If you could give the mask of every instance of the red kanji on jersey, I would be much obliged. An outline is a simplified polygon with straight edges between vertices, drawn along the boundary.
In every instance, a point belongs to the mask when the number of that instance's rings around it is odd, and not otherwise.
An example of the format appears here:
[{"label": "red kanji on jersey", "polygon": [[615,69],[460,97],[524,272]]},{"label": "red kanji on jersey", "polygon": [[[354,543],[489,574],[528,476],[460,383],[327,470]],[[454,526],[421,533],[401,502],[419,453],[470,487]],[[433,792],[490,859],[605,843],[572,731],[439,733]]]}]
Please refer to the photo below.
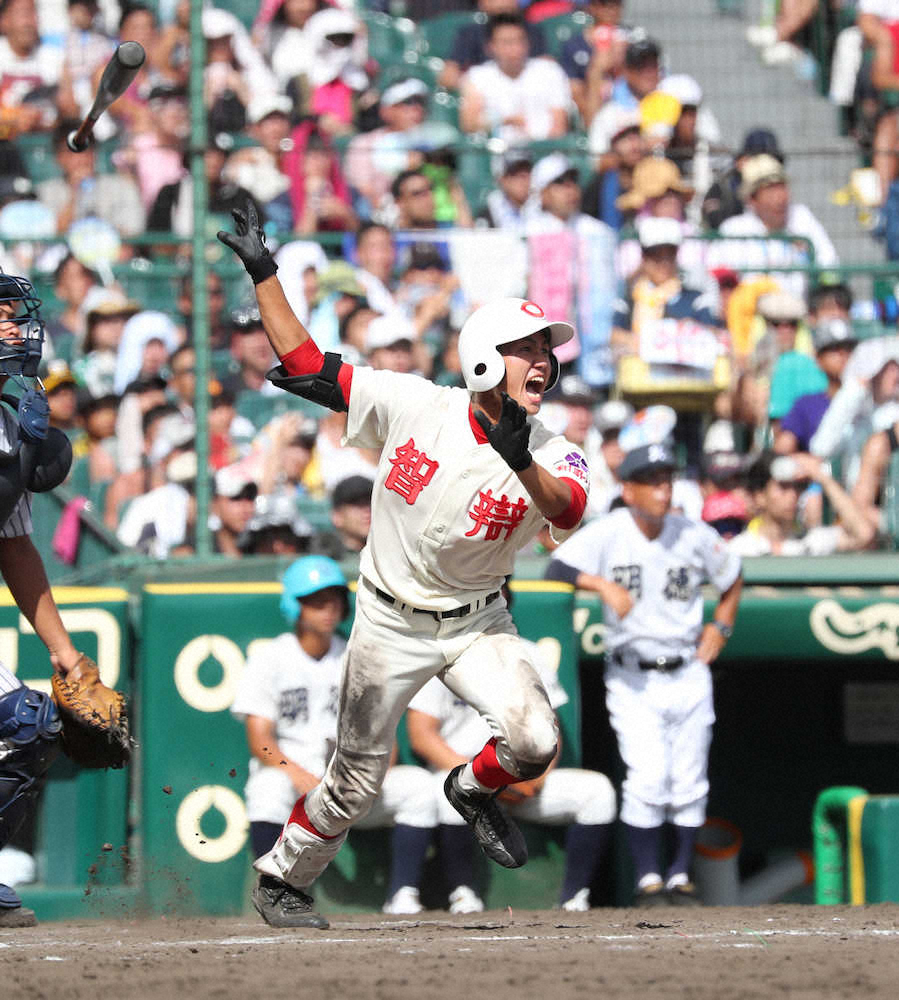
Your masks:
[{"label": "red kanji on jersey", "polygon": [[506,529],[506,540],[523,519],[528,509],[527,503],[521,497],[513,504],[504,493],[501,498],[494,497],[491,489],[479,492],[479,500],[468,514],[475,523],[472,529],[466,533],[465,537],[471,537],[477,534],[482,527],[486,527],[485,540],[494,540],[499,538],[501,530]]},{"label": "red kanji on jersey", "polygon": [[404,446],[397,446],[394,457],[388,460],[393,467],[387,477],[384,484],[386,489],[396,492],[403,497],[408,505],[414,505],[422,490],[431,480],[440,463],[431,459],[422,451],[416,450],[414,440],[411,436],[409,440]]}]

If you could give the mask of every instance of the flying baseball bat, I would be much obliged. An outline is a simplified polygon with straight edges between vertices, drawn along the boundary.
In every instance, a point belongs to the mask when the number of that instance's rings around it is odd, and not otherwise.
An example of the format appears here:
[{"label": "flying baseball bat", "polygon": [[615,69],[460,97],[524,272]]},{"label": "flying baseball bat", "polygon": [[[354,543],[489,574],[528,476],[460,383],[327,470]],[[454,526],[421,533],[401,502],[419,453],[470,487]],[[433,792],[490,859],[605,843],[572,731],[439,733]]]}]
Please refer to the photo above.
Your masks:
[{"label": "flying baseball bat", "polygon": [[102,74],[94,101],[88,113],[79,127],[67,136],[67,147],[74,152],[82,152],[87,149],[92,139],[94,126],[102,113],[124,93],[145,61],[145,51],[139,43],[134,41],[125,41],[118,45]]}]

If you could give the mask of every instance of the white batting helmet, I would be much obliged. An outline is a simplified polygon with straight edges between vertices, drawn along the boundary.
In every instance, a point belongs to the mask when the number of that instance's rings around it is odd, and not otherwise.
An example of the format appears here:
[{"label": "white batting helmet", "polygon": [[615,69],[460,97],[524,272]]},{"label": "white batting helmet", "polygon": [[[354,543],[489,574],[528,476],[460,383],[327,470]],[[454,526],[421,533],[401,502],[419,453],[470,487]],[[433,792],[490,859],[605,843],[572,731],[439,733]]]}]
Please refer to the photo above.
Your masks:
[{"label": "white batting helmet", "polygon": [[[550,345],[553,349],[571,340],[575,330],[569,322],[548,322],[542,308],[534,302],[518,298],[504,298],[487,303],[475,310],[462,326],[458,343],[459,358],[466,387],[473,392],[482,392],[493,388],[501,382],[506,370],[502,356],[497,349],[500,345],[513,342],[543,330],[550,331]],[[560,365],[551,354],[551,374],[545,390],[552,388],[558,379]]]}]

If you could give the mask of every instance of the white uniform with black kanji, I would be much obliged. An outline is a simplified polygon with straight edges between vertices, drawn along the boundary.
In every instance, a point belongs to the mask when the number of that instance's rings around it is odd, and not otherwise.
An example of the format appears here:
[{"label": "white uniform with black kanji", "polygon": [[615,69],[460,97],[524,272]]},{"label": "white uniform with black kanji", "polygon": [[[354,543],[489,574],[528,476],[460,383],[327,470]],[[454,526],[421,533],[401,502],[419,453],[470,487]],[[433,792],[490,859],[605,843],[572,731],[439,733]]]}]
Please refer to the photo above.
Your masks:
[{"label": "white uniform with black kanji", "polygon": [[[286,632],[271,640],[255,645],[240,677],[231,711],[241,722],[254,715],[274,722],[276,742],[286,756],[312,774],[322,776],[336,746],[339,689],[346,642],[336,635],[327,653],[319,661],[305,652],[294,632]],[[360,825],[378,827],[399,824],[432,829],[436,824],[436,807],[429,773],[422,768],[402,765],[391,768],[371,812]],[[298,795],[287,772],[276,760],[270,766],[252,756],[244,794],[249,822],[282,825],[290,814]]]},{"label": "white uniform with black kanji", "polygon": [[[305,797],[304,812],[318,833],[334,839],[328,849],[321,847],[322,869],[336,850],[340,835],[371,807],[385,774],[397,724],[415,692],[434,675],[484,716],[494,737],[497,763],[512,776],[530,777],[542,772],[553,757],[557,740],[556,719],[537,676],[529,646],[518,635],[499,589],[512,571],[517,550],[533,540],[544,524],[544,517],[515,474],[486,440],[478,443],[467,390],[436,385],[417,376],[358,368],[353,370],[345,444],[382,450],[372,501],[372,529],[361,559],[355,620],[347,651],[337,748],[322,782]],[[535,462],[586,491],[590,484],[583,452],[531,418],[530,449]],[[462,609],[466,614],[439,620],[429,612]]]},{"label": "white uniform with black kanji", "polygon": [[[611,580],[626,588],[634,601],[631,611],[621,620],[608,605],[604,607],[607,704],[627,773],[622,789],[621,820],[636,828],[658,827],[667,820],[680,826],[697,827],[703,824],[708,790],[707,763],[714,716],[711,671],[695,654],[703,626],[703,584],[708,580],[722,593],[732,586],[741,572],[740,560],[710,526],[668,513],[658,538],[647,539],[625,507],[589,524],[554,551],[553,558],[578,571]],[[671,671],[640,668],[658,660],[682,659],[683,665]]]}]

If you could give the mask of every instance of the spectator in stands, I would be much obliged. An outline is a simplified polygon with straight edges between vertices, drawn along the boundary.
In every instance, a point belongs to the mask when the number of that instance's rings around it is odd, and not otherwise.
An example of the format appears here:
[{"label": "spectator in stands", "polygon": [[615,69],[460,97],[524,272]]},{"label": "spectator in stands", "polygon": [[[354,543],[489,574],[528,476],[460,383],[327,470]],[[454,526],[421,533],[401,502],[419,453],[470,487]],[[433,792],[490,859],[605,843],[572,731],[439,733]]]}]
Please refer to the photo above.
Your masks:
[{"label": "spectator in stands", "polygon": [[92,395],[87,389],[79,388],[77,407],[79,420],[84,430],[84,438],[80,448],[80,454],[86,458],[88,465],[88,476],[90,484],[110,483],[118,473],[115,428],[119,397],[112,393],[96,396]]},{"label": "spectator in stands", "polygon": [[294,555],[309,553],[314,537],[314,529],[298,512],[294,502],[283,496],[268,498],[260,495],[257,499],[253,515],[239,541],[241,551],[246,555]]},{"label": "spectator in stands", "polygon": [[646,149],[641,132],[641,119],[639,111],[609,104],[594,117],[589,134],[590,152],[597,157],[597,168],[585,187],[582,203],[585,212],[605,223],[617,231],[624,225],[625,215],[617,205],[617,200],[632,190],[634,170],[646,155]]},{"label": "spectator in stands", "polygon": [[581,211],[581,193],[578,170],[564,154],[556,152],[544,157],[535,164],[531,177],[531,187],[540,204],[540,210],[530,218],[526,230],[528,234],[570,231],[580,236],[611,235],[611,230],[605,223]]},{"label": "spectator in stands", "polygon": [[385,198],[389,194],[392,180],[402,171],[412,167],[412,151],[422,136],[430,90],[425,82],[412,76],[389,85],[380,96],[379,114],[384,126],[355,136],[350,140],[343,158],[346,179],[361,200],[358,206],[360,214],[365,217],[381,216],[385,209]]},{"label": "spectator in stands", "polygon": [[[722,222],[719,231],[722,236],[752,236],[765,237],[771,234],[783,234],[808,240],[814,252],[814,262],[819,269],[836,266],[838,262],[837,252],[826,230],[806,205],[792,201],[788,178],[782,163],[768,153],[749,158],[742,166],[740,195],[746,207],[741,215],[729,218]],[[729,244],[726,240],[710,249],[709,256],[712,266],[726,265],[744,268],[798,264],[808,260],[808,251],[787,242],[740,240]],[[779,278],[784,287],[804,296],[806,281],[802,274]]]},{"label": "spectator in stands", "polygon": [[[753,347],[749,363],[753,376],[767,384],[772,378],[776,364],[782,356],[800,354],[811,362],[811,347],[808,334],[803,324],[807,312],[804,300],[788,292],[774,291],[760,296],[757,303],[757,314],[764,322],[764,331]],[[817,388],[823,388],[823,381],[816,370],[812,376],[813,381],[821,383]],[[807,377],[814,367],[807,364],[801,370]]]},{"label": "spectator in stands", "polygon": [[753,157],[763,154],[771,155],[783,165],[785,161],[785,157],[779,146],[777,138],[769,129],[753,128],[746,133],[741,148],[737,153],[731,166],[715,179],[704,196],[702,207],[702,219],[706,228],[716,230],[725,219],[743,214],[744,208],[741,196],[742,169],[746,162]]},{"label": "spectator in stands", "polygon": [[273,69],[282,89],[296,72],[298,66],[307,65],[311,60],[310,40],[305,30],[311,16],[329,5],[327,0],[276,0],[276,2],[261,3],[253,27],[253,40]]},{"label": "spectator in stands", "polygon": [[190,550],[196,515],[194,488],[197,472],[197,459],[194,447],[195,428],[176,415],[165,419],[156,443],[165,443],[165,449],[159,460],[157,474],[163,481],[158,485],[134,497],[123,516],[116,534],[120,541],[142,553],[157,559],[165,559]]},{"label": "spectator in stands", "polygon": [[594,425],[600,437],[599,449],[591,465],[591,486],[587,511],[590,518],[604,514],[620,503],[621,487],[618,470],[624,455],[618,440],[620,431],[633,418],[634,410],[630,404],[622,400],[610,400],[597,407],[594,416]]},{"label": "spectator in stands", "polygon": [[121,173],[96,173],[96,154],[92,145],[82,152],[72,152],[67,145],[67,136],[78,127],[79,122],[64,119],[55,127],[53,144],[54,156],[63,176],[50,178],[37,185],[37,196],[55,215],[58,233],[65,234],[74,222],[89,217],[100,218],[114,228],[122,237],[129,238],[142,235],[146,228],[146,216],[137,184],[131,176]]},{"label": "spectator in stands", "polygon": [[211,469],[218,469],[238,461],[249,453],[256,435],[256,429],[250,421],[237,413],[234,394],[223,388],[218,379],[211,379],[208,384],[209,408],[207,420],[209,440],[209,464]]},{"label": "spectator in stands", "polygon": [[[277,362],[266,337],[260,314],[255,306],[234,309],[231,314],[231,353],[238,366],[238,371],[222,380],[223,387],[233,393],[238,411],[244,412],[241,406],[243,397],[260,395],[273,396],[281,392],[266,380],[266,374]],[[268,419],[267,413],[252,422],[260,429]]]},{"label": "spectator in stands", "polygon": [[657,42],[641,34],[635,34],[629,42],[625,51],[623,72],[612,88],[611,102],[629,109],[637,109],[643,99],[656,90],[661,79],[661,49]]},{"label": "spectator in stands", "polygon": [[489,61],[467,71],[461,79],[460,126],[465,133],[483,133],[500,138],[509,144],[560,137],[568,131],[568,118],[572,105],[569,86],[564,73],[554,61],[530,58],[527,31],[523,18],[515,14],[502,14],[492,18],[488,25],[488,51],[491,57]]},{"label": "spectator in stands", "polygon": [[[774,555],[826,555],[838,552],[863,550],[870,544],[874,536],[874,530],[857,504],[831,474],[829,464],[811,455],[799,453],[787,456],[778,456],[767,450],[761,454],[749,469],[748,483],[757,513],[746,529],[730,541],[730,548],[741,556]],[[807,531],[797,528],[801,494],[812,482],[820,486],[840,523],[827,526],[819,526]]]},{"label": "spectator in stands", "polygon": [[842,385],[842,377],[850,356],[858,341],[850,323],[841,318],[822,319],[813,327],[812,334],[817,364],[826,377],[828,386],[823,391],[803,394],[797,398],[781,421],[774,442],[774,450],[780,454],[809,451],[811,441],[831,401]]},{"label": "spectator in stands", "polygon": [[239,132],[246,124],[246,110],[250,102],[251,94],[249,82],[244,75],[234,49],[233,36],[234,27],[230,15],[225,11],[207,7],[202,13],[202,29],[206,44],[206,63],[203,76],[204,104],[210,128],[212,132]]},{"label": "spectator in stands", "polygon": [[98,276],[69,251],[57,266],[54,275],[53,289],[55,297],[62,307],[47,323],[45,353],[47,357],[58,357],[72,364],[77,350],[83,342],[86,332],[86,315],[85,304],[92,289],[99,289]]},{"label": "spectator in stands", "polygon": [[843,383],[831,401],[810,443],[810,451],[819,457],[840,462],[842,482],[852,489],[858,477],[863,446],[872,433],[883,430],[896,421],[896,406],[899,401],[899,337],[894,335],[863,340],[854,349],[843,371]]},{"label": "spectator in stands", "polygon": [[[358,302],[340,321],[339,327],[340,353],[345,363],[365,365],[365,357],[367,330],[370,323],[380,314],[369,306],[366,302]],[[396,307],[392,306],[391,311]]]},{"label": "spectator in stands", "polygon": [[113,390],[118,352],[124,329],[129,319],[141,310],[138,303],[128,299],[120,292],[105,289],[93,297],[86,316],[86,333],[73,365],[73,369],[80,384],[84,385],[96,395]]},{"label": "spectator in stands", "polygon": [[358,266],[355,273],[356,278],[363,288],[368,305],[377,313],[387,313],[396,307],[394,295],[396,254],[392,236],[389,228],[382,224],[368,221],[360,227],[356,235],[356,259]]},{"label": "spectator in stands", "polygon": [[702,520],[707,523],[725,540],[729,541],[744,531],[750,519],[749,512],[746,502],[738,493],[722,491],[709,495],[704,501],[702,509]]},{"label": "spectator in stands", "polygon": [[[106,65],[115,47],[114,43],[98,26],[98,5],[96,0],[69,0],[67,7],[69,27],[65,35],[63,46],[63,58],[56,100],[60,118],[81,120],[87,113],[94,99],[93,79],[96,72]],[[98,121],[99,133],[95,130],[96,138],[103,139],[103,128]]]},{"label": "spectator in stands", "polygon": [[164,25],[160,32],[156,48],[156,68],[164,80],[176,86],[187,87],[189,83],[190,59],[190,0],[178,0],[175,6],[174,16],[170,22]]},{"label": "spectator in stands", "polygon": [[58,428],[72,438],[80,435],[81,431],[77,418],[77,383],[68,366],[63,360],[50,362],[47,374],[42,379],[47,396],[50,410],[49,418],[50,426]]},{"label": "spectator in stands", "polygon": [[339,481],[334,488],[331,497],[331,519],[336,532],[336,545],[331,546],[330,551],[332,557],[339,560],[349,555],[360,553],[367,540],[371,525],[371,504],[373,481],[365,476],[359,475],[352,475]]},{"label": "spectator in stands", "polygon": [[354,268],[346,260],[333,260],[319,276],[314,302],[308,325],[311,334],[316,338],[316,343],[324,344],[323,350],[338,350],[340,342],[340,325],[343,319],[359,305],[365,302],[365,289],[356,278]]},{"label": "spectator in stands", "polygon": [[[165,419],[177,413],[177,408],[166,402],[164,379],[157,379],[147,383],[134,383],[121,399],[116,422],[117,444],[121,437],[119,429],[129,423],[129,412],[137,412],[141,435],[141,451],[137,462],[124,463],[121,451],[117,448],[117,461],[118,473],[106,493],[103,519],[108,529],[116,531],[123,506],[129,499],[147,492],[164,482],[164,476],[158,465],[171,448],[170,439],[162,433]],[[181,418],[180,427],[187,423]]]},{"label": "spectator in stands", "polygon": [[592,20],[565,42],[559,61],[569,79],[573,99],[580,113],[585,127],[589,129],[596,113],[610,98],[615,81],[621,75],[624,65],[629,31],[622,23],[623,0],[585,0],[585,11]]},{"label": "spectator in stands", "polygon": [[211,506],[212,510],[210,525],[212,530],[213,548],[216,553],[234,557],[243,556],[238,541],[249,524],[254,512],[254,503],[258,494],[258,486],[238,463],[218,469],[214,477],[214,492]]},{"label": "spectator in stands", "polygon": [[291,144],[291,130],[289,116],[292,106],[290,99],[283,95],[256,95],[247,106],[248,133],[257,144],[235,150],[229,155],[222,174],[224,179],[248,191],[261,206],[269,223],[279,232],[291,232],[294,227],[294,217],[290,194],[291,180],[285,168],[286,153]]},{"label": "spectator in stands", "polygon": [[[181,238],[189,238],[193,232],[193,177],[185,170],[179,180],[163,186],[159,191],[148,213],[147,229],[152,232],[170,232]],[[231,221],[232,208],[245,208],[248,201],[253,200],[260,218],[265,219],[264,211],[246,190],[227,180],[224,173],[228,144],[223,136],[215,135],[204,153],[204,166],[208,190],[207,210]]]},{"label": "spectator in stands", "polygon": [[144,129],[137,130],[130,143],[114,155],[114,162],[118,169],[130,169],[135,174],[145,207],[149,211],[162,187],[179,182],[184,172],[184,154],[190,126],[186,89],[166,82],[153,87],[147,98],[148,121]]},{"label": "spectator in stands", "polygon": [[866,46],[871,51],[870,82],[877,95],[876,123],[873,130],[871,163],[880,181],[880,194],[882,202],[886,202],[892,184],[898,174],[895,151],[899,143],[899,109],[885,99],[885,92],[899,90],[899,73],[896,62],[896,44],[899,33],[899,8],[891,2],[880,3],[875,0],[861,0],[858,6],[857,24]]},{"label": "spectator in stands", "polygon": [[[450,913],[481,912],[485,906],[475,891],[474,862],[475,841],[471,831],[441,793],[448,771],[471,758],[491,735],[487,721],[436,677],[428,681],[413,698],[405,719],[412,749],[435,774],[440,859],[449,894]],[[566,824],[564,877],[559,896],[559,905],[564,911],[584,912],[590,909],[590,889],[611,839],[612,825],[616,814],[615,793],[608,778],[599,772],[582,769],[554,767],[562,748],[544,775],[498,793],[515,818],[545,824]],[[532,658],[554,711],[567,703],[569,699],[557,676],[557,664],[551,664],[536,643],[529,644]],[[508,608],[513,604],[511,592],[507,585],[502,589]]]},{"label": "spectator in stands", "polygon": [[354,230],[358,223],[351,202],[350,193],[341,171],[338,157],[326,133],[307,122],[294,129],[291,136],[292,148],[286,156],[286,167],[291,183],[290,192],[295,231],[303,235],[317,232]]},{"label": "spectator in stands", "polygon": [[[416,367],[414,349],[417,340],[415,326],[400,312],[395,311],[390,314],[374,318],[368,325],[366,336],[366,355],[369,366],[375,370],[387,370],[405,373],[413,371]],[[422,353],[420,348],[417,353]]]},{"label": "spectator in stands", "polygon": [[[869,523],[876,532],[886,535],[892,530],[887,520],[884,504],[884,488],[893,457],[899,449],[899,419],[893,419],[885,428],[875,431],[864,444],[861,455],[858,476],[852,490],[852,498],[864,513]],[[899,418],[899,413],[893,413],[893,417]],[[890,502],[895,504],[895,499]]]},{"label": "spectator in stands", "polygon": [[42,42],[39,35],[36,4],[35,0],[4,0],[0,5],[0,118],[14,134],[18,134],[44,130],[55,125],[56,112],[53,100],[54,88],[58,85],[62,69],[63,53],[61,48]]},{"label": "spectator in stands", "polygon": [[[231,348],[231,329],[226,317],[224,308],[226,299],[224,287],[221,277],[213,270],[209,268],[206,275],[207,301],[207,319],[209,326],[209,342],[211,350],[216,351]],[[193,280],[191,275],[186,275],[178,281],[176,307],[182,333],[180,338],[186,342],[191,342],[193,338]]]},{"label": "spectator in stands", "polygon": [[513,147],[498,159],[497,187],[488,193],[483,206],[476,218],[476,226],[522,233],[526,230],[530,219],[538,209],[537,199],[531,189],[531,180],[533,161],[530,153],[522,147]]},{"label": "spectator in stands", "polygon": [[319,130],[330,137],[349,134],[353,129],[361,97],[369,88],[369,78],[366,68],[368,59],[366,35],[357,18],[348,10],[328,6],[313,14],[306,23],[302,33],[308,38],[310,59],[291,63],[289,80],[281,77],[279,82],[294,102],[294,110],[297,117],[314,116]]},{"label": "spectator in stands", "polygon": [[295,506],[298,497],[310,496],[314,491],[321,497],[321,491],[313,481],[314,470],[312,466],[319,423],[314,418],[299,412],[289,412],[269,422],[260,438],[264,441],[265,450],[259,482],[260,496],[273,504],[278,496],[288,497]]},{"label": "spectator in stands", "polygon": [[659,92],[675,97],[680,105],[680,112],[665,154],[676,163],[682,175],[694,182],[701,181],[703,189],[698,192],[700,197],[705,194],[705,188],[709,182],[703,178],[710,177],[713,169],[712,151],[718,152],[721,141],[720,127],[712,111],[704,104],[702,88],[694,78],[686,74],[673,74],[664,78],[659,85]]},{"label": "spectator in stands", "polygon": [[379,451],[343,446],[341,442],[346,428],[346,414],[327,412],[319,420],[319,427],[316,439],[315,454],[318,466],[317,475],[322,487],[327,495],[331,496],[338,483],[352,476],[360,476],[367,479],[374,480]]},{"label": "spectator in stands", "polygon": [[[159,29],[155,8],[140,0],[122,4],[118,25],[117,37],[123,40],[137,41],[146,52],[146,61],[122,96],[115,100],[107,113],[121,135],[136,139],[142,134],[152,134],[156,127],[154,120],[155,111],[149,100],[153,90],[158,86],[171,86],[164,72],[160,71],[157,61],[157,48],[159,40]],[[92,92],[96,91],[103,68],[98,66],[94,74]]]},{"label": "spectator in stands", "polygon": [[126,320],[117,352],[115,377],[113,389],[118,393],[124,392],[127,385],[136,380],[149,380],[161,375],[169,355],[180,343],[178,328],[168,314],[158,310],[143,310]]},{"label": "spectator in stands", "polygon": [[[487,62],[491,57],[488,51],[488,25],[491,18],[501,14],[518,14],[520,5],[517,0],[477,0],[477,10],[486,17],[461,25],[455,34],[449,56],[445,61],[438,77],[438,84],[452,91],[458,89],[462,75],[472,67]],[[543,33],[538,26],[528,23],[526,28],[531,56],[538,57],[547,54]]]},{"label": "spectator in stands", "polygon": [[395,297],[398,306],[412,324],[417,334],[416,367],[430,377],[433,361],[441,352],[450,329],[458,324],[458,315],[464,307],[459,288],[459,279],[452,271],[437,246],[428,242],[412,243],[405,257],[406,265],[402,273]]},{"label": "spectator in stands", "polygon": [[432,181],[419,169],[408,169],[398,174],[391,184],[391,192],[397,211],[396,228],[400,230],[431,230],[437,228]]},{"label": "spectator in stands", "polygon": [[182,343],[171,352],[167,360],[166,371],[168,379],[167,386],[168,394],[182,416],[189,420],[194,419],[194,410],[196,387],[196,352],[191,344]]},{"label": "spectator in stands", "polygon": [[457,176],[458,160],[455,151],[448,145],[429,148],[424,144],[420,152],[421,160],[418,168],[431,182],[433,190],[435,207],[435,219],[439,225],[469,228],[473,227],[473,216],[463,187]]}]

